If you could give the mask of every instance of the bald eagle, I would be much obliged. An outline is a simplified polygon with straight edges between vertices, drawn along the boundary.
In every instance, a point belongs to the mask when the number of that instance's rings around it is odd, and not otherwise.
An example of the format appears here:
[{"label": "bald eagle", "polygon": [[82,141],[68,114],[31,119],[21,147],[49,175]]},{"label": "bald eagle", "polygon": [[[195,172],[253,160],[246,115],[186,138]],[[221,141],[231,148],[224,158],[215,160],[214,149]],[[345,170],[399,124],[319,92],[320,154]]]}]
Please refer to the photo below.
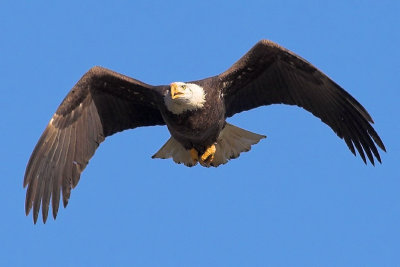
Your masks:
[{"label": "bald eagle", "polygon": [[23,186],[27,187],[25,209],[27,216],[33,206],[33,219],[36,224],[41,205],[43,222],[47,220],[49,205],[51,198],[53,217],[56,218],[59,206],[61,191],[64,207],[67,206],[71,191],[78,183],[81,173],[99,145],[106,137],[127,129],[145,126],[166,125],[172,136],[152,158],[171,158],[177,163],[193,166],[198,163],[206,167],[212,166],[216,167],[238,157],[241,152],[249,151],[251,147],[265,137],[242,129],[226,122],[226,118],[230,117],[237,113],[261,106],[276,104],[296,105],[307,110],[331,127],[334,132],[345,141],[351,152],[355,155],[356,149],[366,164],[366,156],[373,165],[374,157],[381,162],[376,145],[385,151],[384,144],[372,126],[373,120],[363,106],[348,93],[319,70],[301,57],[271,41],[261,40],[247,53],[226,71],[219,75],[191,82],[174,82],[169,85],[153,86],[101,67],[93,67],[81,78],[64,99],[51,119],[34,149],[27,166]]}]

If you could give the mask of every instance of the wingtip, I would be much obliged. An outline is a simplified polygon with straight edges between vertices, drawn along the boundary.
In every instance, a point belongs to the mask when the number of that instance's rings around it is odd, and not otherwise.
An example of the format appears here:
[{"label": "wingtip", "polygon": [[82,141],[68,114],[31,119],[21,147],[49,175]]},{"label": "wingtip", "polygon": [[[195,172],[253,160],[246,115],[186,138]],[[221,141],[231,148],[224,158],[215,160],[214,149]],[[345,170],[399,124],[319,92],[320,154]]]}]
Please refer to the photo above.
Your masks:
[{"label": "wingtip", "polygon": [[37,223],[38,215],[39,214],[33,214],[33,221],[35,225]]},{"label": "wingtip", "polygon": [[68,204],[69,200],[70,199],[63,199],[63,204],[64,208],[66,208]]},{"label": "wingtip", "polygon": [[360,153],[360,155],[365,165],[367,165],[367,161],[365,156],[364,153]]},{"label": "wingtip", "polygon": [[382,141],[381,145],[378,144],[381,149],[385,152],[387,153],[386,147],[384,145]]},{"label": "wingtip", "polygon": [[27,188],[26,187],[28,184],[26,176],[25,175],[23,182],[23,188]]},{"label": "wingtip", "polygon": [[48,216],[48,212],[44,212],[42,215],[42,219],[44,224],[46,223]]}]

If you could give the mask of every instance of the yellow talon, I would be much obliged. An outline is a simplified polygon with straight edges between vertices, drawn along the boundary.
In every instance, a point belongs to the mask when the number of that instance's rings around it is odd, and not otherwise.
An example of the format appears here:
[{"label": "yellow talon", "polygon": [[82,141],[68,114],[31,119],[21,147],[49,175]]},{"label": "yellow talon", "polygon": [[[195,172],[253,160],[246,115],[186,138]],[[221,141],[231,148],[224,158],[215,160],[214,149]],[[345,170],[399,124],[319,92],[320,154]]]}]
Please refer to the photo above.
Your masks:
[{"label": "yellow talon", "polygon": [[190,155],[192,159],[195,163],[197,163],[199,159],[198,151],[194,148],[191,148],[190,151]]},{"label": "yellow talon", "polygon": [[206,149],[206,151],[201,155],[200,159],[200,163],[204,166],[209,166],[211,163],[213,161],[216,150],[216,148],[214,144],[212,145]]}]

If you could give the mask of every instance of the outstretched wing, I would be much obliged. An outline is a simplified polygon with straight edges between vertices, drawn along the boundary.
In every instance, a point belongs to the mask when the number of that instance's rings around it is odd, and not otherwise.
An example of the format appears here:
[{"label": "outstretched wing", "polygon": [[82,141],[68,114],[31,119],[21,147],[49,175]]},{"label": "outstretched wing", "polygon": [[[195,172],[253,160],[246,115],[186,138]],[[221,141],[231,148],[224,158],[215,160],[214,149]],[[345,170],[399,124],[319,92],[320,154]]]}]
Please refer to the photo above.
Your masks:
[{"label": "outstretched wing", "polygon": [[373,121],[371,117],[361,104],[337,84],[308,62],[292,52],[268,40],[262,40],[257,44],[228,70],[218,76],[224,97],[227,118],[237,113],[264,105],[277,104],[283,104],[296,105],[302,107],[321,119],[325,123],[330,126],[337,135],[344,140],[351,151],[355,155],[354,145],[366,164],[365,153],[373,165],[374,163],[373,154],[380,163],[380,156],[375,144],[385,151],[384,144],[372,126]]},{"label": "outstretched wing", "polygon": [[122,130],[135,128],[140,126],[163,125],[164,121],[157,106],[162,97],[156,88],[133,79],[100,67],[94,67],[85,74],[72,89],[58,108],[39,140],[31,156],[26,169],[24,180],[24,187],[28,185],[26,195],[25,210],[28,215],[33,206],[33,218],[36,223],[41,203],[42,205],[43,222],[47,220],[50,198],[52,199],[53,218],[57,215],[60,199],[60,190],[62,190],[64,208],[68,204],[71,188],[75,187],[80,179],[80,175],[97,148],[104,138]]}]

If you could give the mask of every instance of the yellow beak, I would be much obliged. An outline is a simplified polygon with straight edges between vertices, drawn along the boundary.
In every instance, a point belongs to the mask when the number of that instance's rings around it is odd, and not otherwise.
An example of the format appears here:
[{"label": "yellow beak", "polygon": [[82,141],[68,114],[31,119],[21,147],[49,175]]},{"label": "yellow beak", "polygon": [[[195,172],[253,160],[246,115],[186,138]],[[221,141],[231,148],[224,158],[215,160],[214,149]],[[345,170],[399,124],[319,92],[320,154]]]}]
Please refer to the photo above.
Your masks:
[{"label": "yellow beak", "polygon": [[183,90],[179,87],[177,83],[171,83],[170,88],[171,98],[174,99],[181,97],[183,94],[184,96],[184,94]]}]

